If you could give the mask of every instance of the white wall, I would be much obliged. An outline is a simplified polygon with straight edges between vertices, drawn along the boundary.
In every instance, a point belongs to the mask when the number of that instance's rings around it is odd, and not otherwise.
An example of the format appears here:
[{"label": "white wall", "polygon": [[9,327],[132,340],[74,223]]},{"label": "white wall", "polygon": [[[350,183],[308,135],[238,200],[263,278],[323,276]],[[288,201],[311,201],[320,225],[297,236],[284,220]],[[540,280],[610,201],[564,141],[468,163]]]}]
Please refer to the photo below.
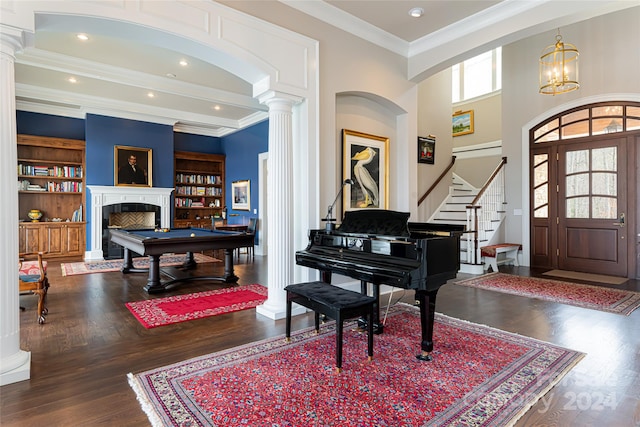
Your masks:
[{"label": "white wall", "polygon": [[[320,210],[318,219],[326,213],[326,208],[334,199],[342,178],[342,151],[341,130],[344,128],[390,138],[390,209],[415,211],[417,196],[416,184],[417,180],[416,142],[417,116],[417,85],[407,80],[407,62],[405,58],[318,20],[278,2],[249,2],[223,1],[234,8],[261,16],[271,22],[317,40],[320,47],[320,71],[319,154],[320,158],[319,201]],[[347,109],[345,117],[337,109]]]},{"label": "white wall", "polygon": [[[434,164],[418,164],[418,192],[420,197],[424,194],[451,162],[453,146],[453,138],[451,134],[451,73],[449,69],[434,75],[419,84],[418,117],[418,135],[423,136],[434,135],[436,138]],[[419,221],[426,221],[437,208],[448,192],[448,184],[443,184],[423,202],[419,209]],[[417,157],[417,144],[415,149]],[[448,183],[452,182],[449,178]]]},{"label": "white wall", "polygon": [[[579,51],[579,78],[581,87],[577,91],[555,96],[538,94],[538,59],[542,49],[555,41],[556,31],[550,31],[503,47],[502,124],[503,154],[510,159],[523,159],[519,162],[510,160],[507,165],[507,198],[509,202],[507,207],[506,240],[524,243],[524,262],[529,263],[528,194],[528,129],[548,117],[572,107],[603,100],[624,99],[637,100],[640,90],[640,80],[637,76],[640,69],[640,51],[637,44],[640,39],[640,6],[600,17],[559,29],[564,41],[575,45]],[[514,209],[523,209],[523,217],[513,215]]]}]

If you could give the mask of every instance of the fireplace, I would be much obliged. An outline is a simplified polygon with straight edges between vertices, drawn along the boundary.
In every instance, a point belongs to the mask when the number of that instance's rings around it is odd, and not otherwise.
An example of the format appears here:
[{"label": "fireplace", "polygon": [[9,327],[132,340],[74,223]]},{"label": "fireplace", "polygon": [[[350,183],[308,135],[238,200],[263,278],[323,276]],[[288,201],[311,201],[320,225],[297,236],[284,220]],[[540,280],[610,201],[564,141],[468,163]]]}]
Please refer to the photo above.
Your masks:
[{"label": "fireplace", "polygon": [[143,203],[121,203],[102,207],[102,244],[103,254],[106,259],[123,258],[124,252],[122,246],[115,244],[110,241],[110,230],[122,228],[129,229],[147,229],[160,227],[161,212],[159,206]]},{"label": "fireplace", "polygon": [[89,224],[90,232],[90,249],[85,254],[85,260],[98,260],[105,259],[105,254],[109,258],[121,257],[122,252],[118,248],[110,246],[108,227],[133,228],[151,228],[156,227],[169,228],[171,220],[170,215],[171,202],[170,198],[173,188],[125,187],[93,186],[87,186],[91,193],[90,204],[91,215]]}]

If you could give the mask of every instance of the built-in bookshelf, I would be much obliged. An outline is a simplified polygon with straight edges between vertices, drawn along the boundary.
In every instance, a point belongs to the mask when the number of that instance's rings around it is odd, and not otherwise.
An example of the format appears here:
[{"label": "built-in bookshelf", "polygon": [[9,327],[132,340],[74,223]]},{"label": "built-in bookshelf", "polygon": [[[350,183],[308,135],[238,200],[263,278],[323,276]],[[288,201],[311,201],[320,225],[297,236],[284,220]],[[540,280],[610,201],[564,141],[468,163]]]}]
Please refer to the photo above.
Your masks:
[{"label": "built-in bookshelf", "polygon": [[[83,255],[85,245],[85,224],[83,215],[85,203],[85,141],[78,140],[26,135],[17,135],[17,179],[19,206],[18,211],[20,223],[19,228],[19,252],[44,251],[46,257]],[[39,210],[43,216],[36,221],[29,217],[29,211]]]},{"label": "built-in bookshelf", "polygon": [[177,151],[174,153],[175,163],[174,221],[174,227],[211,227],[212,218],[221,218],[225,199],[224,188],[225,166],[225,156],[222,155]]}]

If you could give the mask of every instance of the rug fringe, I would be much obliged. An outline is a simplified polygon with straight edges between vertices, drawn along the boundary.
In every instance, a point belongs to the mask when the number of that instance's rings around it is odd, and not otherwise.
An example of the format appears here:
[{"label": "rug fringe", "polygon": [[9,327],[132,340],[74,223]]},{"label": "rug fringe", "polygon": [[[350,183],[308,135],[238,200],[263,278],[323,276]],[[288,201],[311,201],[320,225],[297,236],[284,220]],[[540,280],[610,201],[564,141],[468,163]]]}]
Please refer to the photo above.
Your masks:
[{"label": "rug fringe", "polygon": [[[563,369],[559,371],[554,379],[548,382],[547,386],[540,390],[536,398],[519,409],[504,427],[513,427],[517,422],[521,418],[556,385],[587,355],[583,352],[573,351],[577,355],[571,359],[571,362],[566,364]],[[447,319],[451,319],[464,324],[473,325],[479,325],[492,331],[499,333],[504,333],[506,331],[483,324],[449,316],[440,312],[436,312],[436,316],[442,320]],[[507,332],[511,335],[524,338],[543,345],[552,346],[558,348],[563,348],[553,343],[541,340],[514,332]],[[420,308],[405,302],[398,302],[397,305],[403,306],[409,309],[418,310]]]},{"label": "rug fringe", "polygon": [[162,427],[165,425],[161,418],[155,410],[151,402],[146,398],[146,394],[142,385],[138,379],[131,373],[128,373],[127,376],[129,385],[135,393],[138,401],[153,427]]},{"label": "rug fringe", "polygon": [[556,385],[579,363],[586,355],[585,353],[577,352],[578,353],[571,363],[567,364],[564,369],[559,372],[554,380],[549,382],[548,386],[541,390],[537,398],[521,408],[514,416],[509,423],[504,426],[507,427],[512,427],[536,404]]}]

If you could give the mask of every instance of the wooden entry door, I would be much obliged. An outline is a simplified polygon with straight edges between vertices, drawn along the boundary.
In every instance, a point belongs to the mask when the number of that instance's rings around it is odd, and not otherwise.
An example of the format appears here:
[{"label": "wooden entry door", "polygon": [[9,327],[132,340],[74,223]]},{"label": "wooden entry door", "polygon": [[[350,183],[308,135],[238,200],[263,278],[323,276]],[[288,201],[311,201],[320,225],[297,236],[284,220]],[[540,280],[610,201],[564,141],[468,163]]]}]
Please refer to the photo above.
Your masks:
[{"label": "wooden entry door", "polygon": [[627,276],[628,248],[627,163],[626,138],[618,137],[577,144],[562,145],[558,147],[557,203],[558,223],[557,243],[558,247],[558,269],[619,276]]}]

